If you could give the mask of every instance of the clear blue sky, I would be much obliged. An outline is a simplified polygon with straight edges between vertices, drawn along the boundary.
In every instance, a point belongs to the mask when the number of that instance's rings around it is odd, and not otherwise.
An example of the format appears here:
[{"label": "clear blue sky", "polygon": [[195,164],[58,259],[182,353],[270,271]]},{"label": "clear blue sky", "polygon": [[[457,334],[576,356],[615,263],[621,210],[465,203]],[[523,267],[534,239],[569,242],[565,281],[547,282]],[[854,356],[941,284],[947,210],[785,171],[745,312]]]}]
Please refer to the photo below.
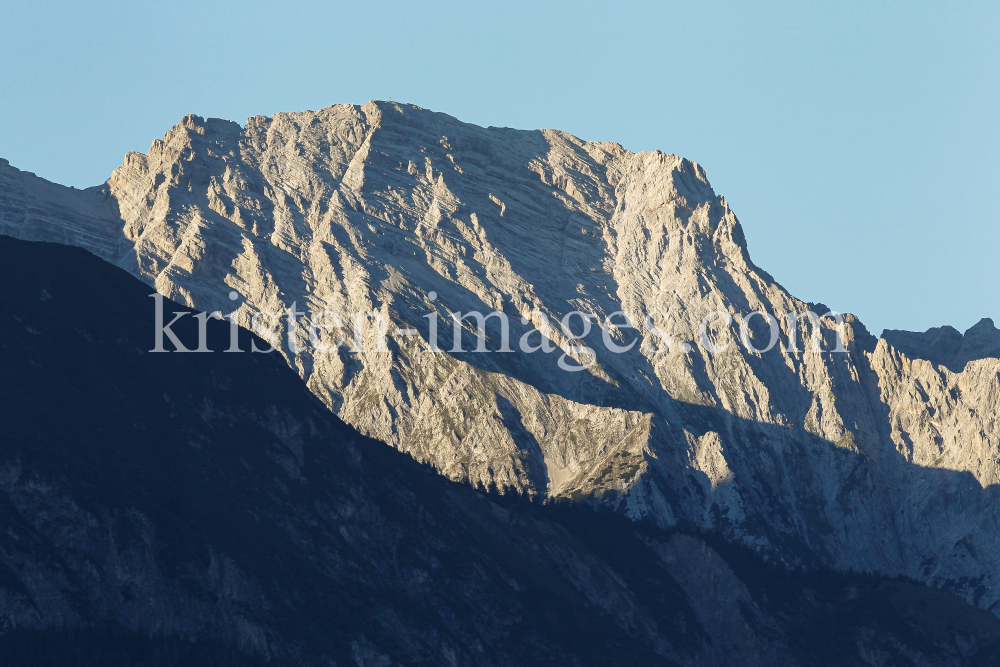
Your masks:
[{"label": "clear blue sky", "polygon": [[947,323],[964,330],[986,315],[1000,323],[1000,216],[996,204],[1000,180],[1000,2],[658,2],[654,3],[524,2],[108,3],[0,2],[0,154],[16,166],[63,184],[85,187],[103,182],[128,150],[143,151],[186,113],[245,121],[247,116],[385,99],[409,102],[479,124],[566,130],[585,139],[617,141],[630,149],[676,152],[704,165],[717,192],[726,196],[744,225],[754,260],[799,297],[858,314],[876,335],[883,327],[921,329]]}]

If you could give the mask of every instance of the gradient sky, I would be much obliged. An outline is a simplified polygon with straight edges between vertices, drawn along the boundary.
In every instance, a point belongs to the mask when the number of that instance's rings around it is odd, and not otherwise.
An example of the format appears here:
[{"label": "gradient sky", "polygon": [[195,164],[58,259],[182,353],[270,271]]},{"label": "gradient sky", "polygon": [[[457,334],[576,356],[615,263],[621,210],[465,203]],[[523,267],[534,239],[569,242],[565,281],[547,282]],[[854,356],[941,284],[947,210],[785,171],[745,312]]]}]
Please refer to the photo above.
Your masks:
[{"label": "gradient sky", "polygon": [[633,151],[658,149],[700,162],[717,192],[727,198],[745,228],[753,259],[796,296],[857,314],[876,335],[884,328],[922,329],[947,323],[964,330],[985,316],[1000,324],[1000,216],[994,201],[1000,189],[1000,2],[828,2],[486,3],[458,2],[116,3],[0,2],[0,158],[59,183],[81,187],[103,183],[129,150],[143,151],[186,113],[231,119],[379,99],[409,102],[481,125],[562,129],[585,139],[616,141]]}]

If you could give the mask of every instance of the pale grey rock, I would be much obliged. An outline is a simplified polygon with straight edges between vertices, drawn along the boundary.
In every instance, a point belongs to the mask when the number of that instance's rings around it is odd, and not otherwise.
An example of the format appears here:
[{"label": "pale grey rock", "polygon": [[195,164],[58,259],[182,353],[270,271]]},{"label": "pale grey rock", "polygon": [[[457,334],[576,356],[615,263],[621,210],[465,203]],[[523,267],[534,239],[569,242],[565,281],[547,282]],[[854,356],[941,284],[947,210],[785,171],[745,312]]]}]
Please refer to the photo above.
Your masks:
[{"label": "pale grey rock", "polygon": [[33,174],[12,168],[7,160],[0,158],[0,232],[30,240],[42,240],[82,246],[106,259],[120,251],[123,239],[114,201],[109,199],[107,187],[103,185],[81,190],[52,183]]},{"label": "pale grey rock", "polygon": [[924,332],[913,332],[902,330],[884,330],[881,337],[889,342],[896,349],[914,359],[924,359],[936,365],[946,366],[954,370],[953,363],[963,345],[963,335],[956,328],[949,326],[931,328]]},{"label": "pale grey rock", "polygon": [[963,334],[949,326],[932,328],[922,333],[899,330],[885,330],[882,335],[892,346],[914,359],[925,359],[936,365],[942,365],[957,373],[962,372],[968,362],[980,359],[1000,357],[1000,332],[990,318],[984,318]]},{"label": "pale grey rock", "polygon": [[[316,395],[350,424],[470,484],[552,496],[593,497],[669,526],[681,521],[719,531],[784,560],[904,574],[947,588],[988,609],[1000,608],[991,578],[1000,572],[1000,518],[998,514],[1000,359],[982,357],[991,333],[976,330],[962,374],[923,360],[911,348],[875,340],[853,316],[845,316],[845,353],[832,353],[836,329],[830,320],[791,327],[784,314],[810,309],[752,263],[739,221],[696,163],[657,151],[633,154],[616,144],[582,141],[563,132],[481,128],[409,105],[373,102],[249,119],[246,125],[189,115],[144,154],[130,153],[102,188],[74,192],[0,165],[0,232],[23,238],[56,240],[80,245],[139,276],[165,295],[206,311],[232,312],[245,327],[255,315],[295,307],[310,315],[379,311],[389,323],[387,345],[379,350],[376,326],[364,327],[364,352],[293,353],[285,320],[272,322],[276,345]],[[602,318],[622,310],[642,326],[615,334],[619,343],[640,339],[627,353],[611,354],[596,330],[587,340],[597,361],[583,373],[560,371],[556,361],[571,344],[554,328],[555,353],[453,353],[448,320],[439,323],[440,351],[429,348],[428,309],[441,313],[500,310],[512,316],[511,345],[543,319],[555,322],[576,309]],[[757,309],[775,315],[780,329],[774,349],[758,354],[737,343],[714,355],[698,335],[702,319],[714,310],[732,314],[731,325],[715,319],[708,342],[739,341],[741,317]],[[746,328],[757,348],[766,347],[769,329],[758,316]],[[300,326],[290,339],[304,345],[309,336]],[[492,329],[488,349],[499,349],[499,335]],[[812,350],[813,333],[823,340],[822,352]],[[473,349],[468,321],[464,350]],[[659,333],[643,323],[650,312]],[[412,327],[420,336],[397,334]]]},{"label": "pale grey rock", "polygon": [[1000,331],[996,328],[992,319],[984,318],[975,325],[966,331],[961,348],[955,360],[955,369],[959,371],[963,370],[968,362],[980,359],[991,358],[1000,358]]}]

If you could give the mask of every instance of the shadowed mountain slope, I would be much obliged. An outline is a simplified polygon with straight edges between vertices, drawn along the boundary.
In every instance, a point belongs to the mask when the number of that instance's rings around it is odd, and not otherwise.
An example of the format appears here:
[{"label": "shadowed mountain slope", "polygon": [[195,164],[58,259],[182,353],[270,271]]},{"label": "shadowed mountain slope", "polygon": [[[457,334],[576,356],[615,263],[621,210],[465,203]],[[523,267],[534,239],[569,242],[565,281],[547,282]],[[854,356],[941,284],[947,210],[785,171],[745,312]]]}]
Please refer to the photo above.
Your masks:
[{"label": "shadowed mountain slope", "polygon": [[[80,249],[0,238],[0,422],[0,660],[30,660],[32,664],[171,665],[205,664],[386,665],[860,665],[876,654],[900,664],[986,665],[998,655],[1000,620],[949,595],[917,584],[815,569],[791,574],[724,540],[671,531],[578,506],[547,506],[505,498],[490,499],[465,485],[449,482],[407,456],[355,432],[321,405],[277,354],[228,353],[231,329],[224,323],[208,320],[206,353],[152,353],[154,304],[145,285]],[[195,348],[198,324],[189,314],[174,326],[182,343]],[[251,335],[238,330],[238,346],[250,350]],[[167,313],[187,309],[167,301]]]},{"label": "shadowed mountain slope", "polygon": [[961,373],[968,362],[983,359],[1000,357],[1000,332],[990,318],[985,318],[962,334],[951,326],[932,328],[922,333],[899,330],[885,330],[881,336],[901,352],[914,359],[925,359],[936,365],[945,366],[954,373]]},{"label": "shadowed mountain slope", "polygon": [[[584,141],[560,131],[477,127],[412,105],[375,102],[248,119],[245,125],[188,115],[143,154],[130,153],[104,186],[83,191],[62,188],[0,163],[0,231],[20,238],[74,243],[127,270],[160,292],[199,310],[232,312],[241,324],[277,341],[281,354],[323,404],[355,428],[429,463],[450,479],[550,498],[590,498],[666,527],[687,525],[718,532],[784,561],[904,575],[951,590],[986,609],[1000,610],[1000,501],[999,359],[976,352],[958,373],[871,336],[856,318],[845,315],[843,352],[836,352],[836,322],[787,318],[810,309],[752,262],[740,222],[697,163],[658,151],[633,154],[616,144]],[[449,314],[496,310],[509,315],[512,342],[548,322],[552,353],[474,353],[471,320],[460,331],[463,352],[454,351]],[[312,345],[306,324],[376,311],[387,325],[384,347],[372,320],[361,328],[361,349],[324,352]],[[613,354],[596,325],[585,342],[594,354],[579,352],[557,324],[572,312],[621,323],[627,314],[638,329],[608,327],[608,338],[629,350]],[[425,315],[441,317],[436,352]],[[500,349],[496,320],[489,321],[487,348]],[[320,343],[339,343],[345,331],[326,330]],[[293,307],[303,314],[292,328],[281,314]],[[559,361],[589,365],[578,373],[561,370]],[[752,310],[775,317],[774,347],[766,320]],[[715,311],[713,325],[700,337],[702,319]]]}]

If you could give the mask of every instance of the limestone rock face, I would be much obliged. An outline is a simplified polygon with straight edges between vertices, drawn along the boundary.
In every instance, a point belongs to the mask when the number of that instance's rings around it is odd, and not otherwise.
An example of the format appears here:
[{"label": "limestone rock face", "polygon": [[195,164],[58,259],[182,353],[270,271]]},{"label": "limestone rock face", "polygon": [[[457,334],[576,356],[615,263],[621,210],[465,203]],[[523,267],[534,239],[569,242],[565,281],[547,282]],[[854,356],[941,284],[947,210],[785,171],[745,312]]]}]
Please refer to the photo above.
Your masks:
[{"label": "limestone rock face", "polygon": [[[0,234],[78,244],[133,273],[167,296],[199,309],[232,314],[241,325],[266,333],[319,399],[354,427],[434,465],[449,478],[531,494],[596,499],[668,526],[682,522],[720,531],[778,559],[905,574],[952,590],[987,609],[1000,608],[991,577],[1000,575],[1000,518],[998,512],[1000,366],[985,324],[955,343],[945,335],[940,366],[924,360],[913,345],[874,339],[856,318],[786,317],[824,308],[795,299],[751,261],[739,221],[696,163],[659,152],[630,153],[617,144],[582,141],[563,132],[482,128],[406,104],[374,102],[233,122],[188,116],[143,154],[130,153],[104,186],[82,192],[61,188],[0,164]],[[486,352],[474,352],[476,321],[465,318],[456,341],[450,313],[506,313],[511,352],[504,352],[499,316],[486,321]],[[584,317],[594,325],[584,341],[567,338],[582,331]],[[522,345],[550,345],[552,351],[524,352]],[[966,359],[957,374],[947,364]],[[559,325],[569,315],[570,334]]]},{"label": "limestone rock face", "polygon": [[1000,332],[990,318],[983,318],[963,335],[951,326],[933,328],[921,333],[898,330],[885,330],[882,335],[892,346],[914,359],[925,359],[936,365],[942,365],[957,373],[961,373],[968,362],[980,359],[1000,357]]}]

